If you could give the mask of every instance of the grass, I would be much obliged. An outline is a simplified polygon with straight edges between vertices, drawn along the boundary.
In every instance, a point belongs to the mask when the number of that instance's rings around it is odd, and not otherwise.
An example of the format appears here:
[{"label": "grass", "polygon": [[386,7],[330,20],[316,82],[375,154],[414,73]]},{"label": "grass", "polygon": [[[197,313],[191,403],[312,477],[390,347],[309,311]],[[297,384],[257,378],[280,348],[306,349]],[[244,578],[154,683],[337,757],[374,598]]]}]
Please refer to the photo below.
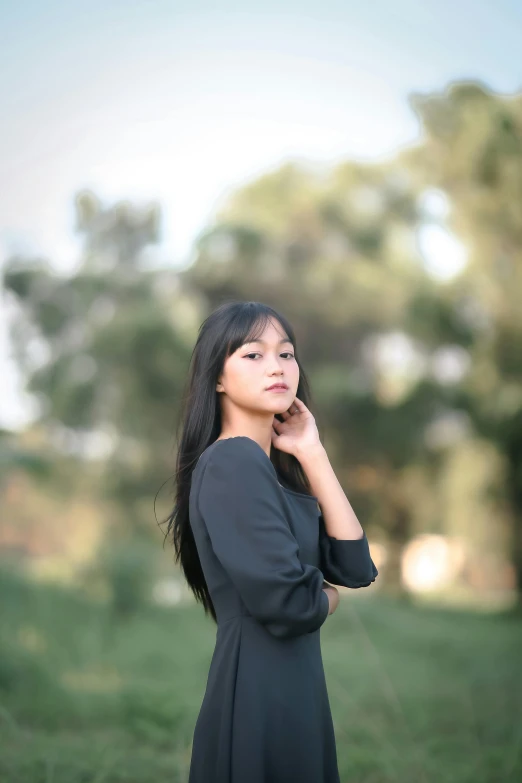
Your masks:
[{"label": "grass", "polygon": [[[192,734],[203,695],[215,638],[215,626],[198,605],[148,609],[124,620],[113,618],[108,608],[91,602],[84,596],[56,588],[36,586],[11,573],[0,572],[1,625],[0,632],[0,780],[5,783],[187,783]],[[512,616],[410,606],[377,595],[344,597],[336,614],[322,627],[322,651],[335,729],[342,783],[513,783],[522,780],[522,625]]]}]

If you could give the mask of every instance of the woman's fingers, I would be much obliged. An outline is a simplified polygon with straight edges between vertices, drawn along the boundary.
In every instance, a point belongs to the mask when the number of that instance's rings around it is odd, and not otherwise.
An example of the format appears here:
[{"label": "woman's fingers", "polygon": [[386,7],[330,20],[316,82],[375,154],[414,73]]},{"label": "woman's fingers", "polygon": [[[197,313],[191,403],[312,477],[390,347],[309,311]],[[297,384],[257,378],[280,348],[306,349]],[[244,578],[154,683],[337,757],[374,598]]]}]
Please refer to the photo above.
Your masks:
[{"label": "woman's fingers", "polygon": [[299,399],[299,397],[296,397],[290,407],[290,409],[294,411],[294,413],[309,413],[308,409],[302,400]]},{"label": "woman's fingers", "polygon": [[304,404],[296,398],[288,410],[280,413],[279,415],[286,421],[299,412],[303,412],[308,410]]}]

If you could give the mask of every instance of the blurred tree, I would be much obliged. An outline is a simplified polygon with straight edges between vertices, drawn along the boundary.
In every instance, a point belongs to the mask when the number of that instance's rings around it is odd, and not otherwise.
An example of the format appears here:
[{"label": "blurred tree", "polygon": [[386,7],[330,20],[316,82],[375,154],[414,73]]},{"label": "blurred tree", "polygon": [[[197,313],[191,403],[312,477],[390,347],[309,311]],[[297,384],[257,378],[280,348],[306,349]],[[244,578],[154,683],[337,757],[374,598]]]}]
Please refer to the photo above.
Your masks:
[{"label": "blurred tree", "polygon": [[140,211],[125,203],[104,208],[90,192],[79,194],[76,200],[77,226],[85,242],[80,266],[71,277],[59,277],[44,261],[12,257],[4,269],[4,287],[16,300],[19,308],[11,330],[18,362],[28,380],[27,387],[40,400],[39,424],[45,426],[53,442],[83,457],[99,457],[105,465],[101,478],[106,492],[121,502],[126,520],[151,531],[152,500],[171,461],[173,425],[189,358],[194,308],[186,295],[179,292],[175,271],[147,269],[142,261],[145,248],[159,239],[159,209],[155,206]]},{"label": "blurred tree", "polygon": [[[416,531],[446,532],[438,484],[457,440],[489,439],[509,461],[507,488],[519,521],[522,498],[520,306],[521,158],[521,99],[493,95],[477,84],[453,85],[444,95],[412,96],[411,102],[423,126],[424,138],[389,161],[376,163],[345,162],[328,171],[290,162],[237,190],[220,209],[212,226],[197,237],[193,264],[182,272],[147,267],[145,250],[159,239],[159,209],[155,206],[140,210],[124,202],[105,209],[91,192],[80,193],[76,200],[77,227],[84,240],[81,262],[74,276],[60,279],[43,261],[13,258],[7,266],[3,283],[20,306],[12,334],[19,362],[41,404],[41,421],[55,440],[88,455],[99,454],[100,479],[138,529],[150,523],[150,500],[172,464],[173,427],[197,327],[207,312],[226,299],[261,300],[281,310],[293,322],[318,403],[318,421],[339,477],[366,528],[387,543],[389,557],[381,580],[399,593],[402,549]],[[430,274],[421,237],[433,226],[460,237],[469,252],[468,266],[443,281]],[[426,197],[432,194],[449,207],[450,217],[435,218]],[[514,557],[522,587],[522,532],[518,523]]]},{"label": "blurred tree", "polygon": [[[420,187],[441,189],[450,199],[449,227],[468,247],[468,263],[451,283],[445,286],[444,298],[461,333],[459,341],[470,355],[469,371],[462,383],[460,403],[469,414],[478,433],[496,444],[509,463],[506,478],[507,493],[513,508],[513,560],[516,571],[519,600],[522,609],[522,310],[520,303],[522,288],[522,95],[504,96],[493,93],[479,82],[452,83],[443,93],[413,94],[409,99],[423,126],[424,138],[420,147],[404,151],[403,159],[414,173]],[[428,326],[423,310],[424,329]]]}]

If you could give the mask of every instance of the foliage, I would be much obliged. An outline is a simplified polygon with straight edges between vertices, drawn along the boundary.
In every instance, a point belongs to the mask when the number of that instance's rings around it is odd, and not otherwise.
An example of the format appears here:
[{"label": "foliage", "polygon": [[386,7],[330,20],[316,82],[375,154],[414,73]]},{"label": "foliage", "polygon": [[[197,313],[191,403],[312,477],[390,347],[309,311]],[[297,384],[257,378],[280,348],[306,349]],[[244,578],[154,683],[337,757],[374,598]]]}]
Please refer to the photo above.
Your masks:
[{"label": "foliage", "polygon": [[[112,783],[147,783],[151,780],[187,781],[192,733],[203,695],[216,632],[195,604],[181,605],[169,610],[149,607],[134,614],[127,622],[115,625],[109,606],[89,601],[81,594],[29,583],[4,569],[0,573],[1,595],[6,599],[0,638],[0,779],[15,783],[69,783],[82,781]],[[507,617],[409,606],[383,598],[358,600],[352,595],[342,598],[341,606],[321,631],[325,669],[336,733],[341,780],[356,780],[360,783],[415,783],[419,781],[515,783],[522,773],[519,720],[522,689],[519,652],[522,641],[520,624]]]},{"label": "foliage", "polygon": [[[18,308],[11,335],[20,369],[41,406],[37,425],[44,428],[53,447],[74,433],[77,453],[100,464],[98,492],[118,502],[129,529],[156,535],[152,498],[172,474],[177,416],[191,351],[200,322],[210,309],[228,298],[258,299],[281,309],[295,326],[301,355],[315,390],[317,418],[327,450],[352,504],[368,531],[388,545],[390,559],[381,573],[383,582],[400,587],[400,557],[427,508],[435,509],[429,529],[444,534],[457,501],[438,496],[439,480],[462,441],[489,440],[507,466],[496,491],[504,498],[512,524],[511,557],[522,596],[522,312],[519,306],[522,269],[522,97],[496,95],[477,82],[451,83],[444,92],[409,98],[423,131],[420,142],[379,163],[346,161],[324,172],[291,161],[236,190],[197,241],[187,269],[155,268],[146,263],[146,252],[159,238],[159,207],[133,208],[127,201],[105,207],[93,193],[78,193],[75,219],[84,244],[81,263],[72,276],[62,278],[40,259],[11,258],[5,269],[4,288]],[[445,280],[431,274],[422,239],[433,228],[464,243],[468,263]],[[423,472],[422,492],[412,491],[411,472]],[[447,209],[438,212],[428,205],[435,193]],[[488,490],[479,486],[470,506]]]}]

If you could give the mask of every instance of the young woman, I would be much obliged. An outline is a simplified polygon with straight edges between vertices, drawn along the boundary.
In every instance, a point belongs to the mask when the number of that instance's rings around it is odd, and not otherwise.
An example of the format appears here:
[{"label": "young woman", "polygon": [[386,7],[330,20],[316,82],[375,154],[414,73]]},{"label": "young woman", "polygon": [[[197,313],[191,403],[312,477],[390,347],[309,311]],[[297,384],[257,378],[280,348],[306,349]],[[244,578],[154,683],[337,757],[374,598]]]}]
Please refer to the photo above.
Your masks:
[{"label": "young woman", "polygon": [[338,591],[322,580],[354,588],[368,586],[379,575],[370,555],[367,538],[333,472],[309,407],[308,384],[298,358],[295,335],[288,321],[269,306],[255,302],[229,302],[217,308],[202,324],[193,354],[181,423],[176,478],[176,505],[168,519],[177,557],[191,590],[217,624],[215,647],[193,739],[189,783],[339,783],[335,738],[321,655],[320,628],[339,603]]}]

